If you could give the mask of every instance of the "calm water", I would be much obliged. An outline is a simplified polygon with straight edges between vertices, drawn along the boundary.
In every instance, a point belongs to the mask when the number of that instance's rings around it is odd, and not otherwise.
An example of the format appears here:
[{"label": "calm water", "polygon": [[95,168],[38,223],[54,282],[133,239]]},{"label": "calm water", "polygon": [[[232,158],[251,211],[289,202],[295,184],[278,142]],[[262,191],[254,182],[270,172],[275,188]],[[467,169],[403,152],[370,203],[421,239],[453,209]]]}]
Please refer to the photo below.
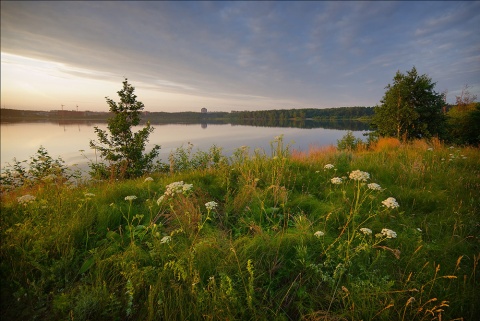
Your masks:
[{"label": "calm water", "polygon": [[[336,145],[338,139],[342,138],[348,131],[344,130],[317,128],[308,128],[262,127],[225,124],[220,125],[216,124],[172,124],[160,125],[156,124],[154,132],[150,136],[150,144],[147,148],[148,151],[155,144],[161,145],[161,153],[160,157],[163,162],[168,162],[168,155],[170,151],[182,146],[186,147],[189,141],[194,145],[193,151],[202,150],[206,151],[214,144],[223,148],[223,155],[230,156],[234,150],[244,145],[249,146],[252,152],[255,148],[261,148],[270,154],[270,143],[277,135],[284,135],[284,142],[291,145],[291,149],[308,150],[310,146]],[[40,122],[36,123],[1,123],[1,164],[2,168],[15,157],[18,161],[29,160],[30,156],[34,155],[40,146],[44,146],[53,158],[61,156],[68,166],[76,164],[84,168],[88,162],[87,158],[95,161],[95,154],[89,147],[89,141],[97,138],[94,129],[94,125],[106,130],[106,124],[90,124],[86,123],[66,125],[48,122]],[[363,138],[364,131],[352,131],[357,138]],[[85,151],[83,157],[80,149]]]}]

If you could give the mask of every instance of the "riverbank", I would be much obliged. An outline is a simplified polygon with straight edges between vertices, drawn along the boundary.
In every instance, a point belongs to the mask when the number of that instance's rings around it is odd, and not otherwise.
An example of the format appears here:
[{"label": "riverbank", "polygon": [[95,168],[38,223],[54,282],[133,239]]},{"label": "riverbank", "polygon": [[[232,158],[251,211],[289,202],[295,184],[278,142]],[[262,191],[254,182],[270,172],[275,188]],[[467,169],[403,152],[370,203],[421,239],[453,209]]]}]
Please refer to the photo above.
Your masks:
[{"label": "riverbank", "polygon": [[250,153],[246,148],[239,148],[229,157],[216,157],[207,151],[183,158],[184,166],[171,173],[155,173],[137,180],[123,181],[86,182],[77,186],[66,185],[57,177],[44,178],[37,184],[2,194],[1,211],[1,291],[2,319],[61,320],[65,319],[218,320],[362,320],[388,320],[473,319],[480,314],[478,305],[480,278],[477,269],[480,258],[479,234],[480,190],[479,149],[444,146],[437,141],[402,144],[393,139],[382,140],[370,150],[341,152],[332,147],[291,153],[279,137],[272,142],[270,151]]}]

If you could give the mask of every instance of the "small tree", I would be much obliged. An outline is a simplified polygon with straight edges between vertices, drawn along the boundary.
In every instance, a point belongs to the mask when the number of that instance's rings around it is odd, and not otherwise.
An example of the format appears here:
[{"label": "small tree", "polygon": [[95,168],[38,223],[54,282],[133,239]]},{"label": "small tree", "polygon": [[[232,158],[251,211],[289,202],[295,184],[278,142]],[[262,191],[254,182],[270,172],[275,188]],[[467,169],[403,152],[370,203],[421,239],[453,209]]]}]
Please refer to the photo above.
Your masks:
[{"label": "small tree", "polygon": [[363,143],[361,139],[355,137],[351,131],[348,131],[346,135],[345,135],[339,140],[337,140],[337,146],[338,150],[343,151],[352,151],[356,150],[359,145]]},{"label": "small tree", "polygon": [[144,104],[136,100],[137,96],[134,93],[134,89],[125,78],[123,85],[123,89],[117,92],[120,98],[120,102],[116,103],[111,98],[106,97],[111,112],[114,116],[108,120],[108,129],[110,135],[104,130],[95,127],[95,131],[98,137],[98,142],[91,140],[90,147],[100,152],[100,156],[109,162],[108,165],[102,164],[91,164],[91,168],[98,174],[105,176],[109,174],[112,177],[130,178],[140,176],[153,168],[153,161],[158,155],[160,146],[156,145],[149,153],[144,154],[145,146],[148,141],[148,136],[152,133],[154,129],[148,121],[144,128],[134,133],[132,131],[132,126],[137,126],[140,122],[140,113],[144,108]]},{"label": "small tree", "polygon": [[419,76],[415,67],[404,75],[399,71],[395,74],[393,85],[388,84],[386,88],[387,89],[380,105],[375,108],[375,113],[372,120],[372,127],[380,136],[395,137],[398,139],[408,139],[438,135],[442,132],[444,121],[442,110],[444,103],[443,96],[434,91],[435,83],[426,75]]}]

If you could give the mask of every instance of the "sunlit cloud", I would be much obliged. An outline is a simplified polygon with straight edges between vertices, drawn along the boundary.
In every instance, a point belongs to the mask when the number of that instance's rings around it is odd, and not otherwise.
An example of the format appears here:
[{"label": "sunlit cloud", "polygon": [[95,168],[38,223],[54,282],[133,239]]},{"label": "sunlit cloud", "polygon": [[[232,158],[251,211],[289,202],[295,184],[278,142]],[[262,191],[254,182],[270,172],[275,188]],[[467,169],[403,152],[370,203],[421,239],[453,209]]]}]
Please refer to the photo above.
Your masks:
[{"label": "sunlit cloud", "polygon": [[199,106],[228,111],[232,106],[246,109],[297,108],[304,106],[320,108],[353,105],[376,105],[397,70],[405,71],[414,66],[421,72],[431,76],[440,90],[449,89],[452,93],[467,83],[474,88],[480,87],[478,56],[480,37],[476,32],[480,22],[478,2],[250,2],[38,2],[5,2],[1,2],[2,49],[2,104],[24,108],[52,108],[66,101],[89,101],[88,108],[100,110],[105,108],[104,96],[114,97],[125,76],[137,88],[138,95],[151,110],[197,110]]}]

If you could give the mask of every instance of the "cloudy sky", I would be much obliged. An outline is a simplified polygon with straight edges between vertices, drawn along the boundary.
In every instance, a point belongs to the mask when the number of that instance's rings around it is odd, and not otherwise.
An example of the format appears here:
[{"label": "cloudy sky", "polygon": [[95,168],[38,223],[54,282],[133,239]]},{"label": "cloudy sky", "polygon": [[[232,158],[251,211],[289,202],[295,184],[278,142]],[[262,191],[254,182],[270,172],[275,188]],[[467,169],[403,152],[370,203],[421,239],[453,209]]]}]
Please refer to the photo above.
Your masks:
[{"label": "cloudy sky", "polygon": [[151,1],[141,2],[1,1],[1,106],[7,108],[51,110],[60,108],[86,110],[109,110],[104,96],[118,100],[117,93],[125,76],[135,88],[138,97],[148,111],[198,111],[203,107],[217,111],[299,108],[319,108],[345,106],[373,106],[378,104],[397,71],[405,72],[415,66],[420,74],[427,74],[436,84],[436,92],[448,91],[448,101],[452,103],[464,84],[470,85],[470,91],[480,96],[480,2],[444,1],[326,2],[161,2]]}]

